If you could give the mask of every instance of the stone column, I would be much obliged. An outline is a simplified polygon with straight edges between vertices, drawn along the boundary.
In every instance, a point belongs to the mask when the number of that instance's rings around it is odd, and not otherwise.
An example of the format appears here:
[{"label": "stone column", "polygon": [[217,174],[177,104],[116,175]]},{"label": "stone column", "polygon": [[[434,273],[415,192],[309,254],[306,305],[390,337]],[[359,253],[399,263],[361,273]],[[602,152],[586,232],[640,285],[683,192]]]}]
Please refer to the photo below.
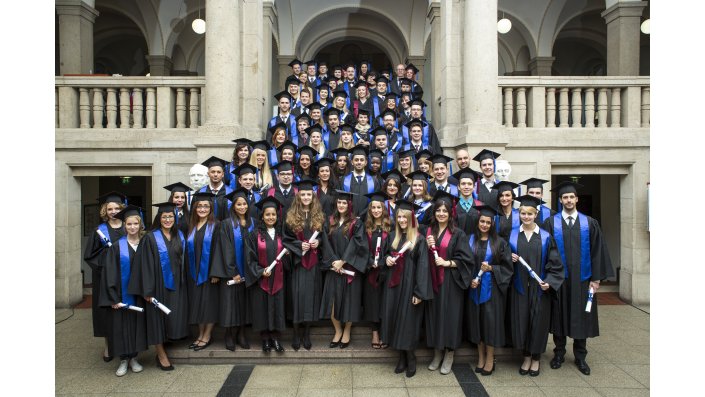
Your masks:
[{"label": "stone column", "polygon": [[462,74],[465,86],[464,111],[466,116],[465,121],[469,128],[469,132],[477,131],[488,132],[496,130],[499,126],[497,121],[498,109],[498,81],[497,77],[498,71],[497,7],[497,1],[477,0],[465,0],[464,41],[464,62]]},{"label": "stone column", "polygon": [[59,17],[59,71],[60,75],[69,74],[85,74],[92,73],[94,68],[93,49],[93,27],[95,20],[99,13],[96,9],[81,0],[55,0],[56,10]]},{"label": "stone column", "polygon": [[607,25],[607,75],[638,76],[639,74],[640,28],[642,11],[647,5],[647,1],[634,1],[624,2],[620,1],[615,4],[604,11],[601,15],[605,20]]},{"label": "stone column", "polygon": [[[279,66],[279,80],[273,83],[277,84],[276,85],[273,90],[276,94],[277,93],[283,90],[285,81],[288,76],[292,75],[292,68],[288,64],[297,57],[293,55],[278,55],[277,59]],[[332,75],[332,71],[329,65],[329,74]]]},{"label": "stone column", "polygon": [[239,128],[241,109],[240,105],[241,87],[241,63],[242,59],[240,41],[240,3],[229,0],[206,0],[206,46],[205,50],[206,90],[204,131],[219,131],[218,135],[224,134],[234,135]]},{"label": "stone column", "polygon": [[426,98],[427,102],[431,108],[431,113],[434,119],[433,122],[437,129],[443,124],[440,115],[440,110],[438,102],[436,98],[440,97],[441,87],[441,75],[439,71],[442,65],[441,54],[441,7],[440,2],[434,1],[429,4],[427,12],[427,18],[431,27],[430,60],[432,67],[432,74],[426,81],[430,82],[433,89],[433,93],[434,98]]},{"label": "stone column", "polygon": [[268,124],[273,103],[272,95],[275,90],[274,86],[276,82],[272,80],[274,56],[272,52],[272,47],[273,35],[277,28],[277,20],[278,16],[273,0],[265,0],[263,3],[263,49],[264,53],[262,66],[263,84],[263,110],[260,122],[262,127]]},{"label": "stone column", "polygon": [[465,130],[460,128],[464,121],[463,96],[463,85],[457,80],[463,76],[463,3],[459,0],[440,1],[440,27],[439,38],[437,46],[439,54],[439,63],[433,65],[434,77],[439,83],[435,89],[435,97],[440,99],[439,112],[434,115],[433,123],[439,135],[443,142],[443,146],[452,146],[466,143],[467,138]]},{"label": "stone column", "polygon": [[147,55],[145,57],[149,65],[150,76],[170,76],[173,64],[171,58],[163,55]]},{"label": "stone column", "polygon": [[532,76],[533,75],[550,76],[552,69],[552,65],[555,60],[555,57],[536,57],[531,59],[528,66]]},{"label": "stone column", "polygon": [[81,272],[81,265],[82,261],[81,252],[81,184],[78,178],[74,177],[70,168],[64,159],[57,158],[55,170],[55,231],[54,235],[55,243],[55,308],[67,308],[81,301],[83,292],[82,288],[83,280]]},{"label": "stone column", "polygon": [[263,138],[261,116],[263,109],[263,80],[266,78],[264,56],[266,50],[264,34],[264,18],[262,1],[254,0],[243,0],[242,5],[242,100],[243,110],[241,120],[244,134],[250,138],[259,139]]},{"label": "stone column", "polygon": [[424,68],[426,60],[425,56],[415,56],[409,55],[407,58],[407,64],[411,63],[419,69],[419,71],[416,75],[416,80],[421,86],[425,88],[424,85],[425,78],[424,73]]}]

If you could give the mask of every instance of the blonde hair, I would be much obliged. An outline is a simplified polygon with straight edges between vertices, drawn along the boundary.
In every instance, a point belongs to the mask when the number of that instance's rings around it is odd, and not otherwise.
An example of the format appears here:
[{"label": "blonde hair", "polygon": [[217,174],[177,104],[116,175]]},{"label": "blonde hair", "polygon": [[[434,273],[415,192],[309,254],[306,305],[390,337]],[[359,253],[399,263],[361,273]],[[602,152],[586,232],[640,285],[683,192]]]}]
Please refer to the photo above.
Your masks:
[{"label": "blonde hair", "polygon": [[[249,163],[259,170],[260,174],[260,185],[256,187],[260,188],[265,185],[273,186],[272,174],[270,170],[269,159],[267,152],[259,148],[255,148],[252,152]],[[265,159],[262,169],[257,166],[256,155],[259,153],[264,153]]]},{"label": "blonde hair", "polygon": [[[412,211],[399,208],[396,211],[396,216],[400,215],[404,216],[407,220],[406,239],[405,243],[410,241],[411,245],[411,249],[413,249],[418,235],[418,224],[415,219],[413,223],[411,217],[415,217],[415,215]],[[400,243],[402,231],[399,225],[399,222],[395,222],[395,236],[393,241],[391,247],[398,250],[401,249]],[[416,226],[412,225],[416,224]]]},{"label": "blonde hair", "polygon": [[133,216],[129,216],[125,217],[124,222],[127,223],[128,219],[135,217],[139,220],[140,229],[138,233],[138,235],[141,239],[146,233],[145,229],[146,229],[145,225],[141,216],[137,215],[131,215]]},{"label": "blonde hair", "polygon": [[[287,227],[288,227],[295,233],[302,231],[307,220],[304,215],[303,205],[299,194],[296,194],[291,206],[287,212],[285,222]],[[309,225],[312,231],[317,231],[322,232],[323,228],[324,216],[320,202],[316,194],[314,192],[311,204],[309,206]]]},{"label": "blonde hair", "polygon": [[343,143],[343,141],[341,138],[339,141],[338,148],[352,149],[355,145],[353,137],[353,133],[348,130],[341,130],[340,134],[342,139],[343,133],[347,133],[351,135],[351,139],[349,143],[347,144]]},{"label": "blonde hair", "polygon": [[[110,204],[106,202],[101,205],[99,213],[101,219],[106,223],[109,219],[107,212],[107,205]],[[125,205],[122,203],[114,203],[118,205],[120,210],[124,209]]]},{"label": "blonde hair", "polygon": [[538,214],[538,210],[536,207],[532,206],[526,206],[522,205],[519,207],[519,211],[531,212],[535,215]]}]

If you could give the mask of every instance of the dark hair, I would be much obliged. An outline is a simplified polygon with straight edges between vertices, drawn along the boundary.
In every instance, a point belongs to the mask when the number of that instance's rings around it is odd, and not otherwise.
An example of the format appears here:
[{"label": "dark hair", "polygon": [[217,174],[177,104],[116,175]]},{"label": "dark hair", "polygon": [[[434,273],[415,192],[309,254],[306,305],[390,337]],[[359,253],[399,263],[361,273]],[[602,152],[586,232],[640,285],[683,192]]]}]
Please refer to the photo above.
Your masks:
[{"label": "dark hair", "polygon": [[[337,166],[334,160],[329,168],[330,170],[330,176],[328,182],[328,192],[330,193],[332,189],[336,189],[340,187],[338,175],[336,173]],[[319,167],[316,167],[315,180],[320,184],[321,181],[319,175]]]},{"label": "dark hair", "polygon": [[[499,259],[499,238],[496,229],[496,217],[490,216],[491,222],[488,234],[488,243],[492,249],[493,255],[492,262],[496,264]],[[474,245],[470,247],[473,255],[477,254],[478,249],[478,245],[481,239],[481,233],[479,229],[479,220],[483,215],[480,214],[478,218],[478,223],[476,226],[474,234],[475,238]]]},{"label": "dark hair", "polygon": [[[239,228],[241,226],[239,217],[235,209],[235,202],[237,201],[237,197],[236,199],[232,202],[232,204],[231,208],[229,212],[229,216],[235,223]],[[249,213],[250,213],[249,208],[250,210],[250,204],[247,200],[243,198],[248,206],[248,210],[245,214],[245,219],[246,223],[245,228],[249,228],[251,224],[252,220]]]},{"label": "dark hair", "polygon": [[[329,235],[332,235],[335,230],[342,227],[344,233],[346,233],[350,226],[350,223],[356,221],[356,218],[352,211],[352,207],[353,205],[352,200],[348,200],[344,198],[336,197],[336,207],[333,215],[330,216],[329,221]],[[341,215],[337,208],[337,201],[339,200],[346,201],[348,205],[348,210],[346,211],[344,220],[342,225],[340,225]]]},{"label": "dark hair", "polygon": [[447,201],[443,200],[436,200],[431,208],[430,224],[431,230],[434,235],[438,235],[439,229],[439,225],[435,215],[436,210],[440,208],[441,206],[445,207],[448,212],[448,223],[446,228],[449,232],[456,228],[456,220],[452,213],[452,208]]},{"label": "dark hair", "polygon": [[387,189],[390,181],[393,181],[397,186],[397,194],[393,197],[392,197],[394,201],[395,201],[401,198],[402,190],[402,184],[397,180],[393,178],[389,178],[384,181],[384,182],[382,186],[382,192],[383,192],[388,195]]},{"label": "dark hair", "polygon": [[[496,208],[500,214],[504,214],[503,213],[502,205],[500,203],[500,197],[503,192],[498,192],[495,205],[497,207]],[[510,191],[512,195],[512,199],[514,199],[516,198],[516,194],[515,194],[513,189],[512,189],[508,191]],[[510,207],[513,208],[512,204],[510,202]]]},{"label": "dark hair", "polygon": [[[197,207],[198,203],[202,201],[209,203],[210,207],[210,212],[207,217],[207,223],[212,225],[215,221],[214,214],[215,207],[214,205],[214,201],[210,200],[201,200],[193,202],[192,201],[192,205]],[[196,210],[194,209],[191,214],[189,218],[189,225],[188,234],[190,235],[193,231],[198,225],[199,217]]]},{"label": "dark hair", "polygon": [[248,156],[246,160],[243,162],[249,162],[249,159],[252,151],[250,150],[249,146],[245,143],[238,143],[235,148],[233,152],[233,156],[232,161],[235,165],[239,165],[239,160],[237,155],[238,151],[244,147],[248,148]]},{"label": "dark hair", "polygon": [[[256,226],[257,230],[261,233],[267,233],[267,227],[262,219],[264,213],[266,209],[259,211],[259,216],[256,222]],[[274,226],[276,236],[281,236],[281,226],[282,212],[281,214],[282,209],[280,208],[277,212],[277,220]]]},{"label": "dark hair", "polygon": [[[169,240],[164,243],[169,245],[180,254],[182,253],[181,243],[174,243],[179,239],[177,238],[179,229],[176,221],[172,226],[169,231]],[[161,229],[161,214],[169,212],[157,212],[152,223],[150,231],[157,231]]]}]

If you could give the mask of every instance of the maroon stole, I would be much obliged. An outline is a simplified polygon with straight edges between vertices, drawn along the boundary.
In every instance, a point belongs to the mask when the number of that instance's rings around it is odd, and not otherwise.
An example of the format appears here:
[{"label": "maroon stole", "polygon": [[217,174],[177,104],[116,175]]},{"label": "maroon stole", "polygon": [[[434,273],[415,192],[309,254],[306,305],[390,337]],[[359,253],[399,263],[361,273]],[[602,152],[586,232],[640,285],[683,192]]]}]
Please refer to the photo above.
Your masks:
[{"label": "maroon stole", "polygon": [[[306,254],[302,256],[301,261],[302,265],[306,270],[310,270],[313,267],[318,263],[318,249],[309,249]],[[308,239],[305,239],[302,228],[302,230],[296,233],[297,239],[303,242],[308,242]]]},{"label": "maroon stole", "polygon": [[[274,277],[273,285],[270,287],[269,282],[269,278],[262,277],[260,280],[260,288],[270,295],[274,295],[282,289],[283,285],[283,268],[282,261],[278,260],[273,270],[273,274],[269,277]],[[258,239],[257,237],[258,245],[258,260],[260,267],[265,268],[269,266],[267,259],[267,251],[265,239],[258,230]],[[277,244],[277,255],[282,251],[283,247],[281,237],[275,236]]]},{"label": "maroon stole", "polygon": [[[368,273],[367,279],[369,284],[376,288],[378,287],[378,281],[377,281],[380,268],[378,263],[378,267],[371,269]],[[378,254],[381,248],[381,243],[379,247],[373,247],[372,237],[372,233],[367,233],[368,245],[371,250],[376,249],[373,254],[373,258]],[[386,241],[388,233],[382,230],[382,241]],[[380,255],[380,259],[384,259],[381,257]]]},{"label": "maroon stole", "polygon": [[[447,226],[443,237],[440,242],[437,241],[435,249],[429,248],[429,264],[433,263],[434,265],[430,267],[431,276],[434,293],[438,293],[439,288],[444,280],[444,273],[445,269],[444,267],[435,265],[435,258],[434,251],[438,252],[439,257],[443,259],[447,259],[447,251],[452,235],[451,231]],[[430,226],[427,230],[427,237],[431,235],[431,229]]]},{"label": "maroon stole", "polygon": [[[409,250],[401,254],[397,251],[392,251],[392,256],[397,257],[391,277],[388,285],[391,289],[399,285],[403,272],[405,263],[404,258],[406,254]],[[405,240],[402,244],[401,240],[400,243],[402,247],[406,242]]]}]

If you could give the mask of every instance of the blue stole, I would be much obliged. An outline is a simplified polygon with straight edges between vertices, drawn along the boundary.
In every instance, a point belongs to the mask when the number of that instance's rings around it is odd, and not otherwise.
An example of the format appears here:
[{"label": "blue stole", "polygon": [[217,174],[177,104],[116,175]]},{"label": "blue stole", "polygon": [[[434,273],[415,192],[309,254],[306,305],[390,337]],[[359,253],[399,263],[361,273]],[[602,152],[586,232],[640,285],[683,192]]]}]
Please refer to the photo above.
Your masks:
[{"label": "blue stole", "polygon": [[270,166],[270,167],[276,165],[279,161],[278,157],[277,156],[277,151],[275,148],[271,148],[273,149],[268,150],[268,158]]},{"label": "blue stole", "polygon": [[[422,148],[428,148],[429,142],[429,125],[428,123],[424,121],[423,123],[422,132]],[[402,127],[402,135],[406,142],[411,142],[409,134],[409,130],[407,126],[406,125]]]},{"label": "blue stole", "polygon": [[130,276],[131,269],[131,265],[129,255],[129,248],[127,239],[126,235],[119,240],[120,261],[121,283],[121,287],[122,303],[129,305],[135,305],[135,296],[127,293]]},{"label": "blue stole", "polygon": [[[480,290],[479,295],[477,289],[470,289],[470,296],[476,305],[478,305],[487,302],[491,298],[492,280],[491,272],[484,272],[481,277],[480,282]],[[486,254],[484,260],[490,264],[492,258],[491,244],[488,238]],[[475,234],[471,234],[469,241],[470,251],[474,253]]]},{"label": "blue stole", "polygon": [[[580,231],[581,255],[580,259],[581,281],[585,281],[591,278],[592,274],[591,269],[590,241],[588,217],[583,214],[578,212],[578,218],[580,225]],[[564,264],[566,280],[568,277],[568,264],[566,260],[562,224],[562,215],[559,211],[554,217],[554,236],[559,253]]]},{"label": "blue stole", "polygon": [[394,215],[396,211],[396,203],[394,208],[391,207],[389,203],[389,200],[385,200],[384,204],[390,218],[390,220],[395,219],[395,215]]},{"label": "blue stole", "polygon": [[103,234],[107,240],[100,239],[103,246],[107,246],[111,241],[108,227],[107,223],[102,223],[98,225],[98,230],[100,230]]},{"label": "blue stole", "polygon": [[[519,212],[518,210],[513,208],[512,211],[511,218],[512,216],[512,227],[511,225],[512,232],[516,229],[517,231],[520,225],[520,219]],[[499,214],[495,216],[496,230],[498,233],[500,230],[500,217],[504,216],[503,214]]]},{"label": "blue stole", "polygon": [[547,207],[544,205],[540,205],[539,210],[539,218],[541,223],[542,223],[551,216],[551,210]]},{"label": "blue stole", "polygon": [[[233,228],[235,255],[235,263],[237,267],[239,275],[243,278],[245,276],[244,263],[245,262],[244,255],[244,241],[242,237],[242,229],[240,225],[239,226],[239,221],[231,219],[232,224]],[[250,221],[250,227],[248,228],[248,232],[252,232],[254,229],[254,221],[252,218]]]},{"label": "blue stole", "polygon": [[424,202],[421,204],[417,204],[421,207],[420,209],[416,211],[415,215],[417,219],[420,223],[423,219],[427,209],[432,206],[432,202],[428,201],[429,202]]},{"label": "blue stole", "polygon": [[385,155],[385,160],[382,164],[382,173],[387,172],[393,169],[394,169],[394,153],[390,150],[389,149]]},{"label": "blue stole", "polygon": [[[329,139],[331,131],[326,128],[325,128],[322,134],[323,141],[325,146],[327,150],[331,150],[329,143]],[[340,133],[341,132],[336,133],[339,135]]]},{"label": "blue stole", "polygon": [[[367,192],[368,194],[374,192],[374,181],[372,176],[368,173],[365,174],[365,175],[367,186]],[[344,177],[343,187],[346,192],[351,192],[351,184],[353,173],[350,173]]]},{"label": "blue stole", "polygon": [[[545,265],[547,261],[548,251],[548,245],[550,234],[543,229],[539,229],[540,233],[542,249],[541,270],[540,278],[543,280],[545,277]],[[524,289],[518,274],[521,269],[526,270],[522,264],[517,261],[514,265],[514,270],[515,274],[514,279],[514,287],[519,294],[524,295]],[[511,231],[509,242],[513,253],[517,254],[517,243],[519,232],[519,227]],[[539,296],[541,295],[542,291],[538,286]]]},{"label": "blue stole", "polygon": [[373,117],[375,118],[379,116],[380,115],[379,102],[379,98],[376,94],[372,99],[373,109]]},{"label": "blue stole", "polygon": [[196,227],[193,228],[188,238],[188,248],[189,268],[191,276],[197,284],[195,285],[200,285],[208,279],[209,267],[209,263],[213,231],[213,225],[207,223],[204,237],[202,250],[200,260],[200,265],[198,274],[196,274],[195,244],[194,239],[195,239]]},{"label": "blue stole", "polygon": [[[164,237],[160,229],[151,232],[156,240],[159,256],[163,279],[165,288],[175,292],[174,278],[173,271],[172,273],[168,249],[165,242]],[[179,229],[178,235],[181,240],[182,246],[182,253],[185,249],[185,240],[182,232]]]}]

